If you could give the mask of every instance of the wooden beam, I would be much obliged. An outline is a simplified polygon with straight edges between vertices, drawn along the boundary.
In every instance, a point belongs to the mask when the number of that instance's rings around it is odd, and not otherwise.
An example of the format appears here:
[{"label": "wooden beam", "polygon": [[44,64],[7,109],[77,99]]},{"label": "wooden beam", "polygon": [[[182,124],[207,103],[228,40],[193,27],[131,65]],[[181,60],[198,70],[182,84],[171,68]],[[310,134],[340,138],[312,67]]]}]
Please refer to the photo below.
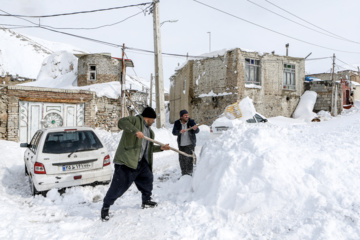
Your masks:
[{"label": "wooden beam", "polygon": [[42,102],[59,103],[84,103],[90,101],[91,99],[57,99],[42,98],[26,97],[19,97],[19,100],[23,101],[36,102]]}]

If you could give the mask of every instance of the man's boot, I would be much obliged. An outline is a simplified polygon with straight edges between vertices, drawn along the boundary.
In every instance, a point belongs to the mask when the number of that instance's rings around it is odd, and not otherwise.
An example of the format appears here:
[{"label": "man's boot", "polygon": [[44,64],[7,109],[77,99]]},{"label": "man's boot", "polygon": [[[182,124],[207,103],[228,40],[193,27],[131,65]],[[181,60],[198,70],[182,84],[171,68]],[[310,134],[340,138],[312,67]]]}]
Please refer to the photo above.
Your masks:
[{"label": "man's boot", "polygon": [[109,214],[109,208],[102,208],[101,211],[101,217],[102,221],[108,221],[110,219]]},{"label": "man's boot", "polygon": [[142,203],[142,207],[143,209],[146,208],[153,208],[157,206],[157,203],[153,201],[150,199]]}]

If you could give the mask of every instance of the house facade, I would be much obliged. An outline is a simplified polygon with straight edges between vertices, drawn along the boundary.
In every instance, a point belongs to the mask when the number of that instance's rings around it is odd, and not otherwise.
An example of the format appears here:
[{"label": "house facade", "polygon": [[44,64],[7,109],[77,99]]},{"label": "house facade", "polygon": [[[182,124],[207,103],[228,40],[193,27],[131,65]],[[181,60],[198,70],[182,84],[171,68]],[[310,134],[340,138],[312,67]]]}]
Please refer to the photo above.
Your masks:
[{"label": "house facade", "polygon": [[223,113],[226,106],[246,97],[250,97],[252,99],[257,112],[268,117],[276,116],[280,115],[290,117],[294,111],[304,90],[305,68],[305,62],[303,58],[297,58],[272,54],[244,51],[239,48],[227,51],[221,56],[205,58],[200,60],[190,60],[171,77],[170,82],[170,123],[179,118],[179,111],[183,109],[187,109],[192,117],[199,122],[207,121]]},{"label": "house facade", "polygon": [[[111,131],[119,131],[117,125],[117,121],[121,116],[121,99],[102,96],[97,96],[96,92],[84,90],[76,90],[26,86],[2,84],[0,82],[0,139],[24,142],[30,142],[32,136],[38,129],[52,127],[67,126],[71,127],[82,126],[86,126],[96,128],[100,128]],[[115,81],[119,81],[122,74],[122,59],[115,59],[105,55],[93,54],[88,54],[80,57],[78,68],[79,78],[81,86]],[[128,90],[127,93],[126,109],[128,114],[132,115],[136,114],[135,108],[141,111],[146,106],[148,95],[146,92],[135,90]],[[127,59],[127,66],[133,66],[132,61]],[[95,69],[90,67],[95,65]],[[95,72],[95,76],[90,74]],[[120,70],[115,70],[120,67]]]},{"label": "house facade", "polygon": [[[115,81],[120,81],[122,76],[122,59],[113,57],[112,58],[110,54],[101,54],[75,54],[78,58],[78,86],[84,86]],[[124,62],[125,62],[124,75],[126,75],[126,67],[134,67],[133,61],[129,59],[125,59]]]}]

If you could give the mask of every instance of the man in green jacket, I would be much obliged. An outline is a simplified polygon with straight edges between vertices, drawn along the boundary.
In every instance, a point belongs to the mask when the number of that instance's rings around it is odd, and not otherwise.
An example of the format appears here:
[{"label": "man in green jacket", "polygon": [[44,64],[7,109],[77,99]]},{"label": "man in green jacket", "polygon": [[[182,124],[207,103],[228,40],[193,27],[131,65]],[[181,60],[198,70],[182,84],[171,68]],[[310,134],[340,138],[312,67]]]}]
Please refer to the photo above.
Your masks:
[{"label": "man in green jacket", "polygon": [[153,160],[153,152],[157,152],[170,149],[169,145],[161,146],[156,146],[151,142],[144,140],[144,136],[154,139],[154,133],[150,127],[154,122],[156,118],[156,113],[150,106],[144,109],[141,115],[127,117],[123,118],[118,121],[118,127],[123,130],[123,133],[114,158],[115,169],[112,181],[109,189],[104,199],[101,211],[101,217],[103,221],[109,220],[109,207],[114,204],[115,200],[123,195],[131,185],[134,182],[139,191],[142,193],[142,208],[157,206],[157,203],[151,200],[151,196],[153,187],[153,176],[152,172]]}]

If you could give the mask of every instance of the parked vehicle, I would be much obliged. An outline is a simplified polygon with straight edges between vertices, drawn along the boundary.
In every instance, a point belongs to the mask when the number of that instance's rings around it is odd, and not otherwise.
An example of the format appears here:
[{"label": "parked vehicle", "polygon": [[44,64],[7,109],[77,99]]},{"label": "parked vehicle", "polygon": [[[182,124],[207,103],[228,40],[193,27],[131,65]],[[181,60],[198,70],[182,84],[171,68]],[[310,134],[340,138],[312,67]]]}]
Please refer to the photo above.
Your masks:
[{"label": "parked vehicle", "polygon": [[[214,138],[221,135],[221,133],[233,127],[234,120],[231,120],[225,117],[221,117],[214,121],[214,122],[210,127],[210,131],[212,135],[212,138]],[[266,118],[258,113],[256,113],[253,118],[246,120],[247,123],[264,123],[268,121]]]},{"label": "parked vehicle", "polygon": [[20,146],[27,148],[24,154],[25,174],[29,176],[29,182],[32,195],[41,193],[44,195],[48,190],[56,188],[59,189],[75,186],[102,183],[109,183],[112,176],[112,169],[110,165],[111,161],[107,149],[95,133],[92,128],[84,127],[61,127],[59,128],[50,128],[38,130],[34,135],[30,143],[21,143]]}]

